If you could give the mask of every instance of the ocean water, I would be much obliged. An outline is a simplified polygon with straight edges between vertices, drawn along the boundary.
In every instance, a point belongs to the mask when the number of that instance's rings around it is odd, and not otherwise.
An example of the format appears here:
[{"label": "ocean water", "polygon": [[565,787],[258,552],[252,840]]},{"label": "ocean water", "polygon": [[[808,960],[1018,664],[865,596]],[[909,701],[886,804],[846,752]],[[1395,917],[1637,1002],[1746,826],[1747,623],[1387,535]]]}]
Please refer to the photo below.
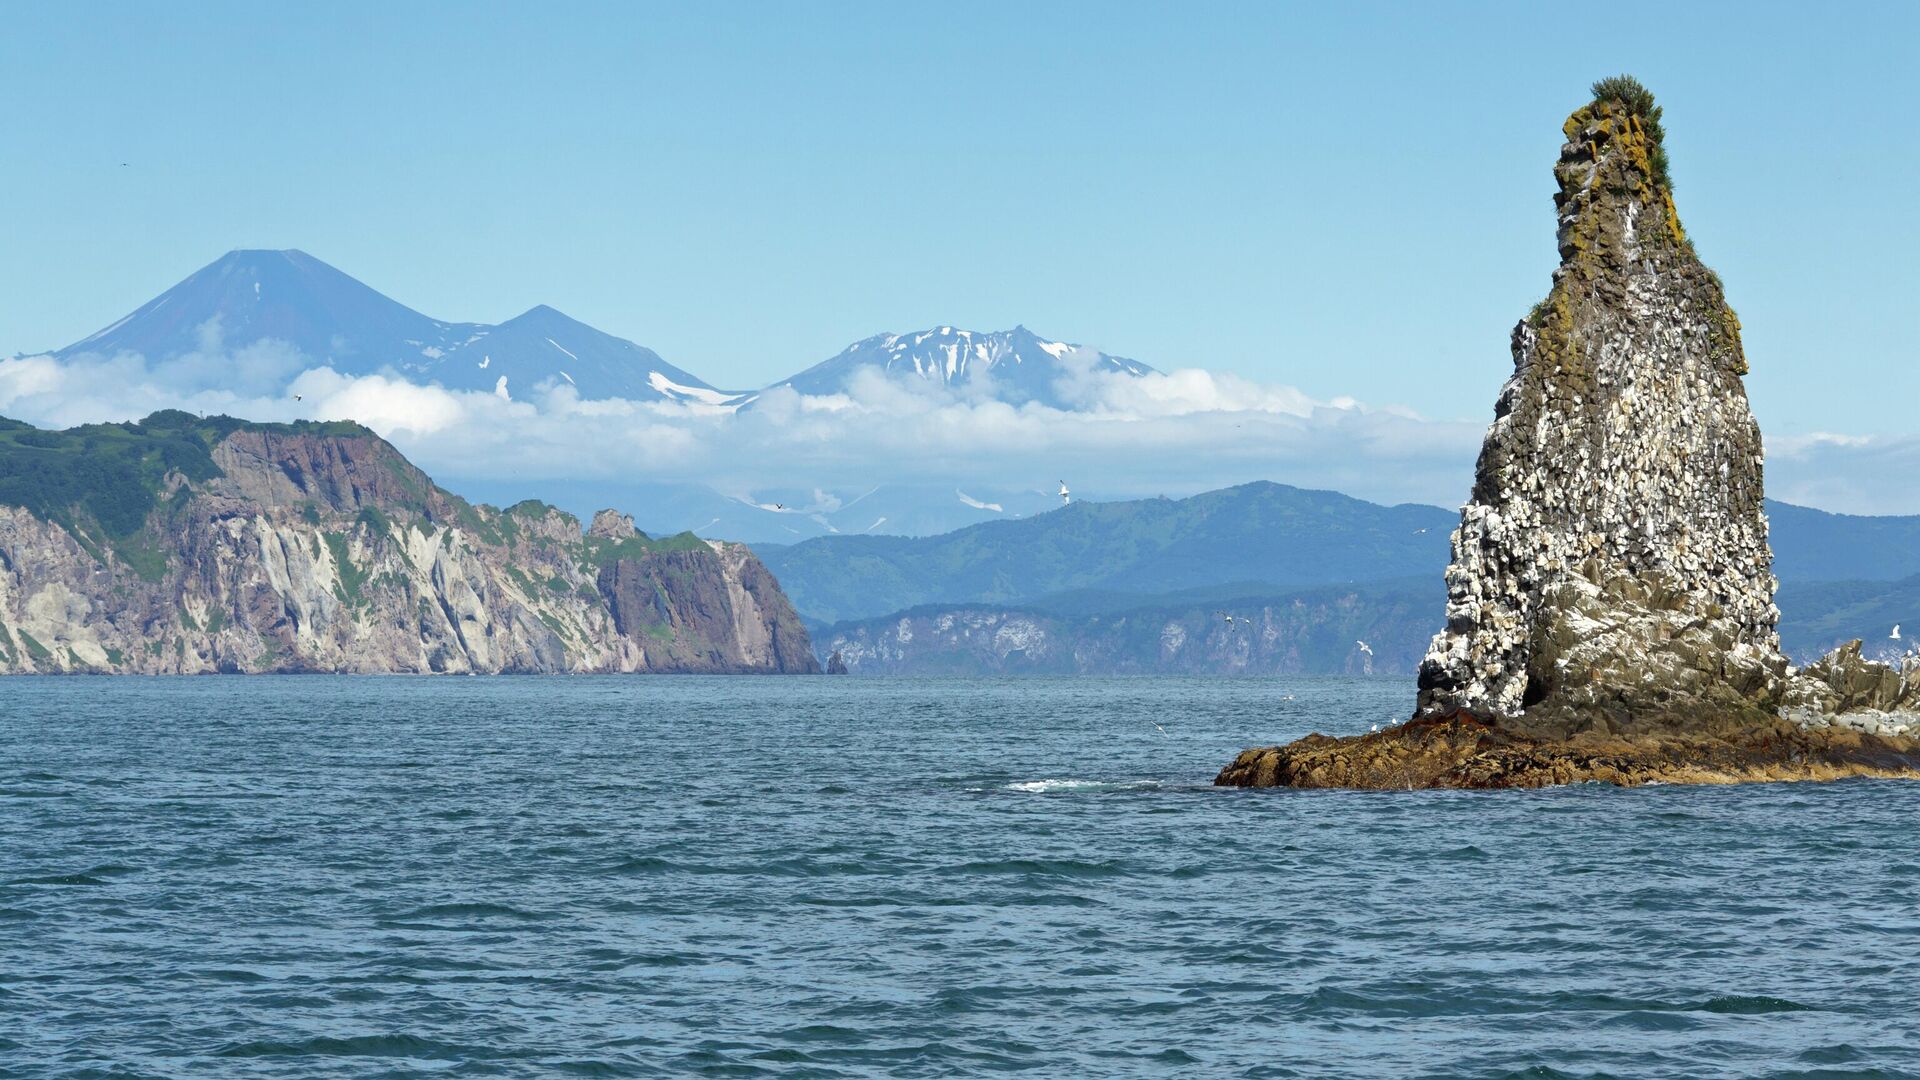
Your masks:
[{"label": "ocean water", "polygon": [[265,678],[0,680],[0,1075],[9,1077],[936,1076],[1022,1071],[1049,1076],[1847,1077],[1920,1075],[1920,785],[1895,782],[1480,793],[1213,790],[1210,777],[1241,747],[1317,731],[1352,732],[1409,710],[1407,681],[1343,679]]}]

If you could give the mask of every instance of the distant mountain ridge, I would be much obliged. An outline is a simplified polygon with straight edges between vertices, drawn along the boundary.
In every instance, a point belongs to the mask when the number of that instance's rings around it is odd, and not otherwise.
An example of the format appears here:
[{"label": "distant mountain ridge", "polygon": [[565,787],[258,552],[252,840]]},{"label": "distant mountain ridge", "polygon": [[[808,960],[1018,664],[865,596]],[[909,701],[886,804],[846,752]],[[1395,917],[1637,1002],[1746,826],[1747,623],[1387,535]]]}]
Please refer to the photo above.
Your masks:
[{"label": "distant mountain ridge", "polygon": [[184,357],[237,351],[264,342],[285,342],[314,365],[325,364],[346,375],[372,375],[388,369],[409,378],[454,389],[521,394],[543,383],[569,384],[583,396],[717,405],[737,398],[668,363],[652,350],[601,332],[542,304],[500,324],[438,321],[399,303],[302,251],[236,250],[207,265],[112,325],[53,354],[64,360],[87,354],[137,353],[158,364]]},{"label": "distant mountain ridge", "polygon": [[804,617],[827,623],[872,617],[933,603],[1019,603],[1066,590],[1100,589],[1149,595],[1231,581],[1262,582],[1272,591],[1434,574],[1445,564],[1452,514],[1439,508],[1411,504],[1387,507],[1337,494],[1261,481],[1178,500],[1154,499],[1107,503],[1077,503],[1033,518],[983,523],[934,537],[841,536],[817,538],[787,547],[757,546]]},{"label": "distant mountain ridge", "polygon": [[1859,580],[1892,581],[1920,573],[1920,516],[1865,516],[1834,513],[1768,499],[1765,504],[1774,559],[1774,573],[1783,582]]},{"label": "distant mountain ridge", "polygon": [[[406,306],[301,250],[234,250],[196,271],[117,322],[52,354],[63,361],[86,355],[136,354],[157,365],[194,359],[209,385],[283,388],[272,381],[320,365],[354,377],[391,372],[411,381],[522,398],[539,387],[569,386],[582,398],[678,403],[698,411],[729,411],[753,404],[759,392],[721,389],[630,340],[607,334],[542,303],[498,324],[435,319]],[[772,385],[812,395],[841,394],[855,374],[868,369],[1013,403],[1037,402],[1065,409],[1076,405],[1061,385],[1094,371],[1134,376],[1150,374],[1152,367],[1080,346],[1044,339],[1024,328],[985,333],[944,326],[916,333],[875,335]]]},{"label": "distant mountain ridge", "polygon": [[1154,373],[1150,366],[1082,346],[1043,339],[1021,325],[1009,331],[985,333],[942,326],[910,334],[881,334],[856,342],[839,354],[776,384],[816,397],[841,392],[859,371],[872,370],[944,387],[990,391],[993,398],[1016,405],[1032,402],[1068,410],[1079,404],[1061,392],[1061,382],[1083,372],[1102,372],[1136,377]]},{"label": "distant mountain ridge", "polygon": [[811,630],[822,663],[836,655],[849,674],[1411,674],[1438,625],[1444,586],[1436,577],[1338,586],[1327,585],[1277,594],[1259,591],[1213,596],[1178,593],[1125,601],[1111,593],[1086,609],[1078,596],[1018,605],[931,605]]},{"label": "distant mountain ridge", "polygon": [[[1376,673],[1411,672],[1431,634],[1454,514],[1434,506],[1385,507],[1336,494],[1259,482],[1183,499],[1079,504],[1023,520],[992,522],[932,537],[834,536],[789,545],[755,544],[811,628],[823,661],[835,650],[853,673],[1013,672],[1352,671],[1357,640],[1368,640]],[[1920,630],[1920,517],[1860,518],[1770,501],[1783,645],[1791,656],[1810,659],[1855,636],[1866,640],[1869,654],[1904,648],[1889,632],[1904,620],[1906,642]],[[1223,632],[1259,626],[1258,648]],[[1165,649],[1155,643],[1150,623],[1169,634]]]}]

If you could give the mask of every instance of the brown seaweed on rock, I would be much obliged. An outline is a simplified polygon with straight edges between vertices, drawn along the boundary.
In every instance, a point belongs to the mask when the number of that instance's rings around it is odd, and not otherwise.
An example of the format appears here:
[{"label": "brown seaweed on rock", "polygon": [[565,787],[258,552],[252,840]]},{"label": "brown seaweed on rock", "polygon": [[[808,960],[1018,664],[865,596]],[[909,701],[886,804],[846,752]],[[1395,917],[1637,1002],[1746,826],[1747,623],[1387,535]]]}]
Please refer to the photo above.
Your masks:
[{"label": "brown seaweed on rock", "polygon": [[1851,777],[1915,777],[1920,769],[1920,744],[1911,738],[1871,734],[1842,726],[1807,727],[1779,717],[1703,723],[1627,734],[1545,731],[1509,721],[1489,721],[1463,711],[1416,719],[1385,731],[1345,739],[1313,734],[1286,746],[1246,750],[1215,779],[1220,786],[1401,789],[1458,788],[1528,788],[1586,782],[1634,786],[1649,783],[1721,784],[1760,781],[1830,780]]}]

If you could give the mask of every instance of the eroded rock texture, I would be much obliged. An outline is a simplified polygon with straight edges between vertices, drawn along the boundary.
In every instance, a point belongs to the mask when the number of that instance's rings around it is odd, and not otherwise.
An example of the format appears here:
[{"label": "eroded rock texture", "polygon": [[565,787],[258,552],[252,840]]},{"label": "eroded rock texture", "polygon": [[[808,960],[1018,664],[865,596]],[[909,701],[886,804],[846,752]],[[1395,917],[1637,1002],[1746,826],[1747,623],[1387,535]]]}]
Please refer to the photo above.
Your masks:
[{"label": "eroded rock texture", "polygon": [[1698,260],[1675,212],[1652,95],[1625,78],[1596,83],[1596,100],[1570,116],[1556,172],[1560,262],[1549,295],[1512,333],[1514,374],[1501,391],[1447,569],[1446,624],[1421,663],[1417,712],[1412,722],[1361,737],[1307,739],[1245,752],[1215,782],[1239,786],[1500,787],[1596,780],[1623,784],[1831,778],[1854,775],[1920,776],[1920,659],[1897,668],[1861,659],[1857,642],[1799,673],[1780,651],[1762,488],[1762,442],[1744,392],[1740,327],[1716,276]]},{"label": "eroded rock texture", "polygon": [[[131,532],[116,532],[83,505],[29,508],[0,501],[0,673],[411,672],[818,672],[804,627],[772,576],[744,545],[641,535],[627,516],[603,510],[587,535],[572,516],[533,501],[503,510],[469,504],[439,488],[383,439],[350,425],[246,425],[224,419],[202,423],[178,413],[163,424],[131,431],[185,464],[153,473],[161,488]],[[99,433],[31,433],[10,467],[30,467],[43,443],[50,468],[94,438],[127,437],[111,424]],[[98,461],[90,489],[134,481]]]},{"label": "eroded rock texture", "polygon": [[1644,121],[1620,101],[1598,101],[1571,116],[1556,173],[1561,263],[1548,298],[1513,332],[1514,374],[1502,390],[1478,464],[1475,488],[1453,539],[1446,624],[1420,668],[1420,712],[1426,716],[1458,708],[1492,716],[1587,711],[1595,704],[1624,717],[1692,707],[1693,699],[1767,706],[1787,668],[1774,630],[1778,616],[1762,504],[1762,449],[1740,377],[1747,371],[1737,321],[1714,274],[1696,256],[1654,165],[1657,150]]}]

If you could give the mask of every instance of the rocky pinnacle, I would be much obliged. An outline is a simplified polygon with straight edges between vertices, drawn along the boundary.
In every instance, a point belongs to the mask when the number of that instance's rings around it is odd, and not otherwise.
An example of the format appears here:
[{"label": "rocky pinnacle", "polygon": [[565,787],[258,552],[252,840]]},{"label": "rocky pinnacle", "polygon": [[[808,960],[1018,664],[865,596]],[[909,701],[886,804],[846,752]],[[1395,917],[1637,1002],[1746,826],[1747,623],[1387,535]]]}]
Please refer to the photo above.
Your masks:
[{"label": "rocky pinnacle", "polygon": [[1746,368],[1738,321],[1715,274],[1701,263],[1677,216],[1661,143],[1660,111],[1639,84],[1624,78],[1595,84],[1596,99],[1569,117],[1556,171],[1559,263],[1549,295],[1512,331],[1513,374],[1502,389],[1479,457],[1472,497],[1453,536],[1445,623],[1420,667],[1420,716],[1462,709],[1484,716],[1579,714],[1636,718],[1701,704],[1772,708],[1787,668],[1774,631],[1778,617],[1762,499],[1763,447],[1742,383]]},{"label": "rocky pinnacle", "polygon": [[1826,780],[1852,776],[1920,778],[1920,656],[1886,664],[1864,659],[1858,641],[1795,673],[1780,651],[1762,489],[1762,444],[1741,383],[1746,370],[1737,321],[1715,276],[1697,258],[1674,209],[1658,109],[1639,83],[1622,76],[1595,84],[1593,101],[1570,117],[1556,173],[1560,263],[1549,295],[1512,333],[1515,372],[1502,389],[1452,545],[1445,624],[1421,665],[1417,714],[1406,723],[1343,738],[1314,733],[1288,744],[1245,750],[1215,778],[1218,785],[1397,789],[1530,787],[1594,781],[1618,784]]}]

